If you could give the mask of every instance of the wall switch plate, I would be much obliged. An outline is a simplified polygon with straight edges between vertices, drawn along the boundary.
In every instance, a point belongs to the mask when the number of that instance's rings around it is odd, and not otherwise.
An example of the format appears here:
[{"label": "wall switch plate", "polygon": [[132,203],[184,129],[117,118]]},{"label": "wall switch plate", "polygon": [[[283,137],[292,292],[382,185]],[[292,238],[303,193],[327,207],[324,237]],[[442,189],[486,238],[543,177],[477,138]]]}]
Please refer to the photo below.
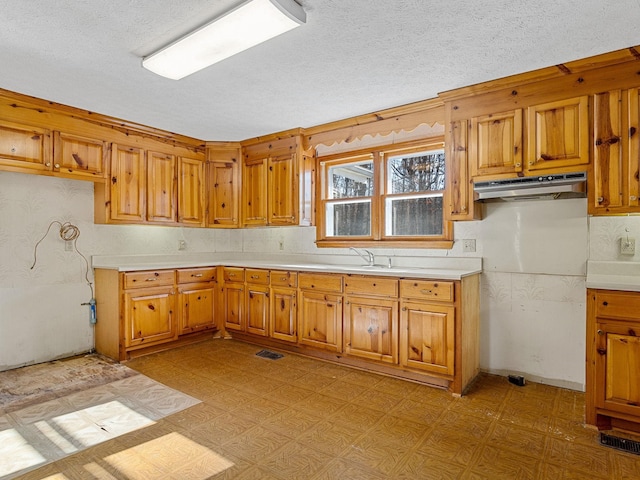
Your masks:
[{"label": "wall switch plate", "polygon": [[279,243],[279,250],[282,251],[284,250],[284,240],[280,240]]},{"label": "wall switch plate", "polygon": [[464,239],[463,241],[462,239],[463,245],[463,252],[467,253],[471,253],[476,252],[476,240],[474,239]]},{"label": "wall switch plate", "polygon": [[635,255],[635,238],[626,237],[622,237],[620,240],[620,255]]},{"label": "wall switch plate", "polygon": [[71,252],[72,250],[73,252],[73,240],[65,240],[65,251]]},{"label": "wall switch plate", "polygon": [[186,241],[184,240],[179,240],[179,243],[178,250],[186,250]]}]

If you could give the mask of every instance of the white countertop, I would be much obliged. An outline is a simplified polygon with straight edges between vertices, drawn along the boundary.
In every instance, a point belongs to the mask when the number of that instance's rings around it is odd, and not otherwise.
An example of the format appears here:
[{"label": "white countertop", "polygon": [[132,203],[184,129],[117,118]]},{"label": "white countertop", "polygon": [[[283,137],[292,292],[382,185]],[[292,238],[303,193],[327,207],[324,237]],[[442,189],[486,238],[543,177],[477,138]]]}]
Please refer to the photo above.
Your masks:
[{"label": "white countertop", "polygon": [[207,253],[172,255],[136,255],[92,256],[92,268],[113,269],[120,271],[134,271],[160,269],[188,268],[219,265],[280,270],[289,270],[334,273],[365,274],[384,276],[450,280],[459,280],[466,276],[482,273],[482,259],[470,257],[391,257],[392,267],[388,268],[388,256],[381,256],[376,259],[376,265],[372,266],[362,265],[362,261],[357,256],[351,255],[277,255],[242,254],[233,253]]},{"label": "white countertop", "polygon": [[640,291],[640,263],[636,262],[606,261],[587,261],[587,267],[586,288],[613,290],[634,291]]}]

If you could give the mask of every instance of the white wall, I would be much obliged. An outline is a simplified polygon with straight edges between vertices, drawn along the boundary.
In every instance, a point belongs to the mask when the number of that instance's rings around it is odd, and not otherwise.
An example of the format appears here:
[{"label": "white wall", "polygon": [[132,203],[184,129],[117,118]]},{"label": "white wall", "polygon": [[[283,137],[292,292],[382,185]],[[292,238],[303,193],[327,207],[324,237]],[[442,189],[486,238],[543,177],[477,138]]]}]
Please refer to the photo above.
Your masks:
[{"label": "white wall", "polygon": [[[90,291],[84,281],[84,262],[76,253],[64,251],[64,244],[54,227],[38,249],[38,263],[32,271],[33,248],[52,220],[71,221],[81,229],[78,247],[88,258],[92,255],[159,253],[178,254],[178,239],[187,240],[187,253],[232,251],[278,253],[281,240],[286,253],[323,254],[346,253],[344,249],[316,249],[314,227],[294,227],[232,230],[161,227],[93,225],[93,184],[86,182],[4,172],[0,173],[0,370],[49,360],[87,351],[93,346],[88,307],[79,305],[90,299]],[[496,373],[523,373],[530,379],[580,389],[584,382],[584,336],[585,310],[584,265],[587,253],[586,200],[561,200],[486,205],[486,217],[484,221],[456,223],[455,239],[477,239],[477,253],[464,254],[458,240],[451,251],[414,249],[375,249],[376,255],[407,256],[483,256],[485,272],[482,276],[481,309],[481,368]],[[640,235],[640,221],[635,227]]]}]

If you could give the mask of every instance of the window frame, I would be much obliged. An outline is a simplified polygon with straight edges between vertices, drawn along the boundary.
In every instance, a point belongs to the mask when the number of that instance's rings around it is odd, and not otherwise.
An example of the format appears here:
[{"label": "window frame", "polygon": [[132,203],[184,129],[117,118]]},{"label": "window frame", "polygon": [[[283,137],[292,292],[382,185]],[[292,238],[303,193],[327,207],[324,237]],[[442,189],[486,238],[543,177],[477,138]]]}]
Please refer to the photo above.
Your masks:
[{"label": "window frame", "polygon": [[[354,246],[371,247],[451,249],[453,245],[453,233],[452,222],[446,219],[444,213],[447,183],[444,188],[433,193],[443,199],[442,235],[414,236],[386,236],[385,228],[387,199],[399,196],[420,198],[424,196],[424,192],[394,194],[387,192],[388,178],[388,158],[430,151],[444,150],[446,155],[443,137],[430,139],[327,155],[317,158],[316,217],[316,246],[321,247],[350,247]],[[327,204],[344,202],[345,198],[335,199],[330,198],[329,190],[332,186],[329,176],[330,168],[339,165],[361,162],[370,159],[373,163],[373,193],[371,197],[354,197],[354,199],[370,198],[371,217],[370,236],[327,236]]]}]

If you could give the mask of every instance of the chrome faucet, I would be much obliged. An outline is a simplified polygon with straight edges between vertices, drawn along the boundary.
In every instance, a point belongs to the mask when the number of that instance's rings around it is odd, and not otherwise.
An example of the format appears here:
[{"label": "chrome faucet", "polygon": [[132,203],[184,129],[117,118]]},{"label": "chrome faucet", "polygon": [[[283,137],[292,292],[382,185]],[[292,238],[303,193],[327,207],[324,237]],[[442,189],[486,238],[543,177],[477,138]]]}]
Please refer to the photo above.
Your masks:
[{"label": "chrome faucet", "polygon": [[375,263],[375,258],[374,254],[370,251],[365,249],[362,249],[365,253],[360,252],[359,250],[353,247],[349,247],[349,250],[352,250],[357,254],[363,259],[368,262],[368,266],[373,266]]}]

